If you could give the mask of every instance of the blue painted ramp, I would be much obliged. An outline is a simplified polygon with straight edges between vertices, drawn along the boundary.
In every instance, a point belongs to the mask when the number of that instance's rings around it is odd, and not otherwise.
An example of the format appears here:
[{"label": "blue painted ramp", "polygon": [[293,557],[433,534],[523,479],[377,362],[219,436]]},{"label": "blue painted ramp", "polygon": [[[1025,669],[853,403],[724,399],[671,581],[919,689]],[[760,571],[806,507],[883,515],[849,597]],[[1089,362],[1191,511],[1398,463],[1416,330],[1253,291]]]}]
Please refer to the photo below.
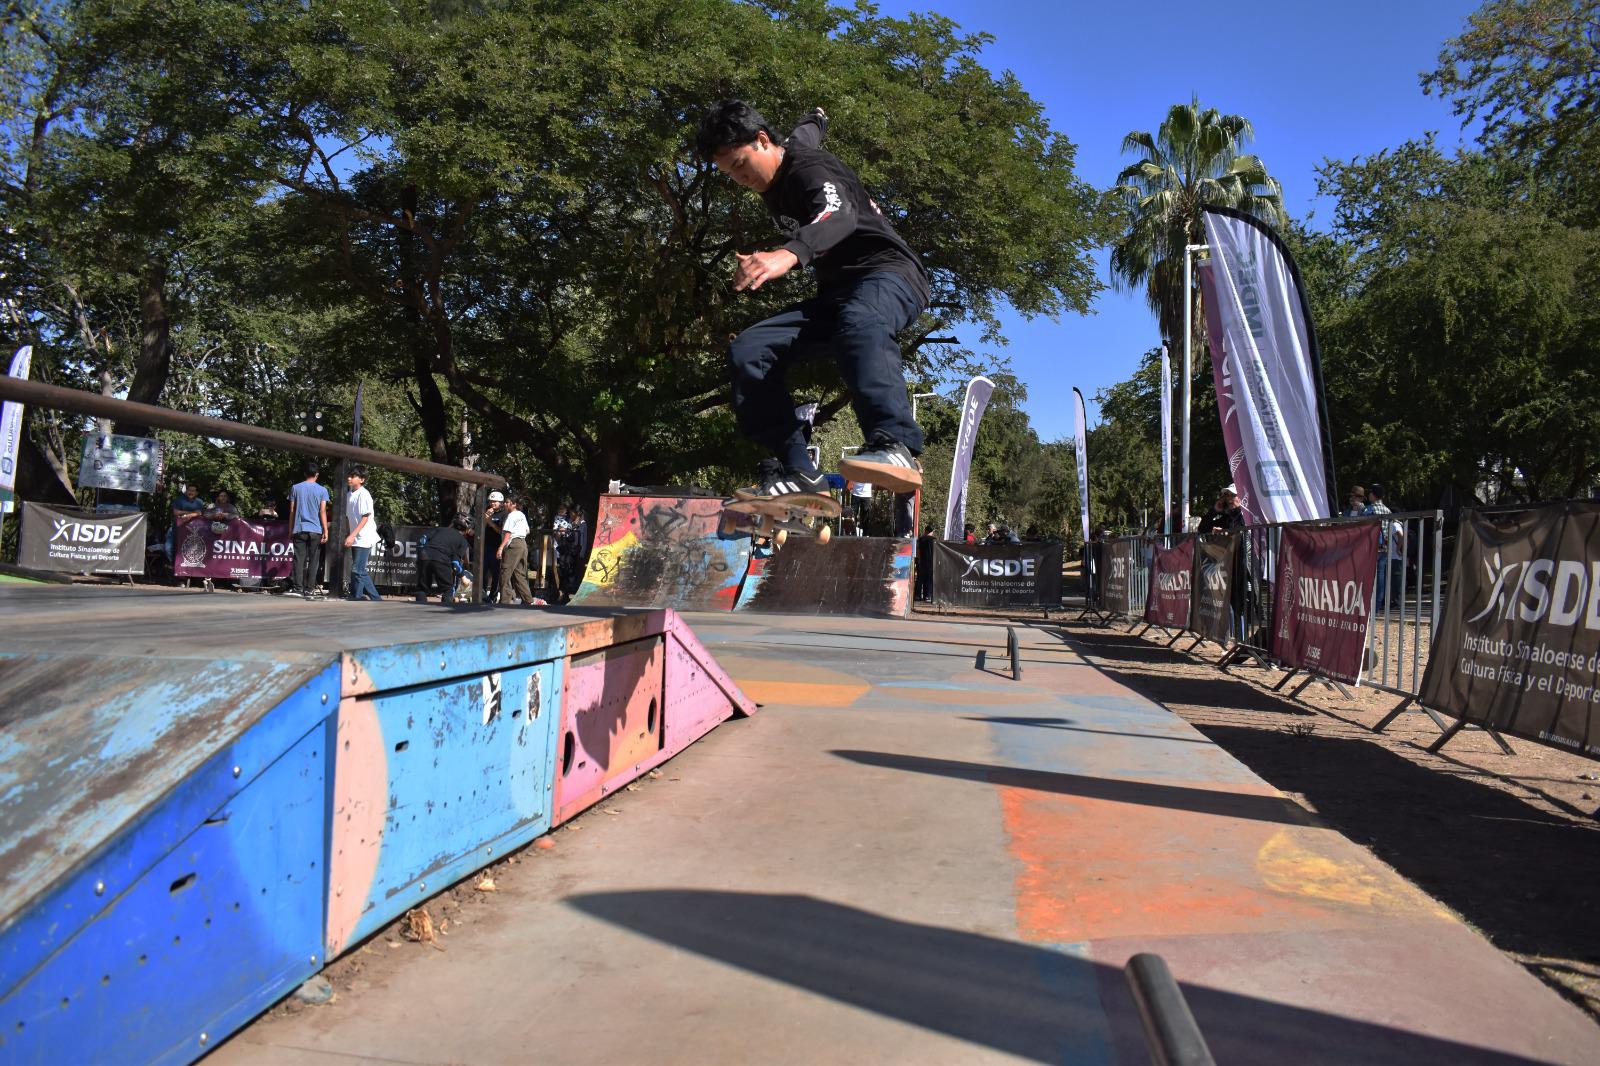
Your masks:
[{"label": "blue painted ramp", "polygon": [[[592,706],[574,704],[567,679],[619,645],[664,662],[645,696],[657,742],[635,740],[637,766],[654,766],[726,718],[754,709],[672,612],[455,610],[402,603],[353,604],[179,591],[41,587],[0,587],[0,1055],[0,1063],[191,1062],[342,952],[449,884],[549,829],[554,822],[557,742],[564,719],[579,714],[609,735],[619,697],[598,673]],[[618,765],[605,784],[621,788],[634,770]],[[605,793],[598,787],[564,812],[567,818]]]}]

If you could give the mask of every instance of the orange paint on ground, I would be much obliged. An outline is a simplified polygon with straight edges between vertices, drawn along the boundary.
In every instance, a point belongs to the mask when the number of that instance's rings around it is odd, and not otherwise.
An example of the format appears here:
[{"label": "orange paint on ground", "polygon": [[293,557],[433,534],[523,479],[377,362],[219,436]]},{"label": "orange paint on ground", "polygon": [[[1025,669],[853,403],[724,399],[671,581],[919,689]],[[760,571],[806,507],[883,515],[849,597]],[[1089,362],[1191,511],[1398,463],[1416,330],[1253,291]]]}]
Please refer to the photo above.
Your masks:
[{"label": "orange paint on ground", "polygon": [[[1362,860],[1363,852],[1326,830],[1002,786],[1002,808],[1011,851],[1021,864],[1016,883],[1018,935],[1034,942],[1075,942],[1108,938],[1267,932],[1347,927],[1379,914],[1438,915],[1437,905],[1384,867]],[[1334,888],[1333,880],[1350,885],[1348,890]]]},{"label": "orange paint on ground", "polygon": [[785,704],[801,706],[840,708],[850,706],[871,689],[867,684],[839,684],[735,678],[746,695],[760,704]]}]

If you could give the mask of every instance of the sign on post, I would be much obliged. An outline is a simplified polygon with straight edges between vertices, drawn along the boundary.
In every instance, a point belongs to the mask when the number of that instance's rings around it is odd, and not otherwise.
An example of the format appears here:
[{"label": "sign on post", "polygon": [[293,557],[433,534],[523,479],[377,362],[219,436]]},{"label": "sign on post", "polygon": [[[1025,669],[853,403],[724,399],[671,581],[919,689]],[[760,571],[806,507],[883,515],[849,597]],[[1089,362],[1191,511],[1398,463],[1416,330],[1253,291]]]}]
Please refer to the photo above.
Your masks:
[{"label": "sign on post", "polygon": [[85,436],[78,477],[79,488],[109,489],[136,492],[154,492],[164,468],[164,444],[157,439],[112,434]]}]

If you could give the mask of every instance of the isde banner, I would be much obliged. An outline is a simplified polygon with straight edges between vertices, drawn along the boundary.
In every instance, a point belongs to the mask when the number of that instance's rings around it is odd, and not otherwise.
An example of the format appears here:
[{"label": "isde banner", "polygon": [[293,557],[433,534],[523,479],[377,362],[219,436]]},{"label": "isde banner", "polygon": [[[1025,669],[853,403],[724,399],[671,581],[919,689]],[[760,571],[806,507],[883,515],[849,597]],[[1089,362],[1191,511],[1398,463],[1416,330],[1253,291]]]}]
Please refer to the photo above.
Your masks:
[{"label": "isde banner", "polygon": [[1240,538],[1234,534],[1211,534],[1196,538],[1191,597],[1191,618],[1189,628],[1197,635],[1225,647],[1232,640],[1234,616],[1233,603],[1237,556]]},{"label": "isde banner", "polygon": [[1600,758],[1600,550],[1600,504],[1572,500],[1503,517],[1464,511],[1459,533],[1449,599],[1420,688],[1420,703],[1466,722]]},{"label": "isde banner", "polygon": [[73,508],[60,508],[24,501],[18,551],[18,565],[37,570],[73,573],[144,574],[147,520],[145,514],[133,512],[107,514]]},{"label": "isde banner", "polygon": [[1034,606],[1055,607],[1061,603],[1062,547],[1060,542],[985,545],[953,544],[941,541],[934,544],[933,595],[935,602],[963,606],[994,607]]}]

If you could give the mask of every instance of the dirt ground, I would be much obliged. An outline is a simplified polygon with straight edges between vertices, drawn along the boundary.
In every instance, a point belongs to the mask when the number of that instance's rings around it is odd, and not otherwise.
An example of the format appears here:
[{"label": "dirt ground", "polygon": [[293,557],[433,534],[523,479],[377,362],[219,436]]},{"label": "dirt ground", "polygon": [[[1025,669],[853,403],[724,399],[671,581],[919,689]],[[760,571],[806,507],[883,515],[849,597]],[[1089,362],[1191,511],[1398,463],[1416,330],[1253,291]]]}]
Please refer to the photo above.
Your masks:
[{"label": "dirt ground", "polygon": [[1103,626],[1077,622],[1075,609],[1062,620],[1020,616],[1015,620],[1051,630],[1112,677],[1181,716],[1255,772],[1451,908],[1511,957],[1600,1021],[1600,776],[1600,763],[1520,739],[1509,739],[1516,752],[1508,757],[1482,730],[1464,730],[1436,755],[1425,751],[1441,732],[1424,712],[1407,711],[1379,735],[1371,728],[1400,703],[1399,697],[1362,687],[1351,698],[1315,683],[1292,702],[1287,696],[1299,679],[1279,693],[1270,690],[1285,673],[1256,666],[1218,670],[1221,649],[1207,643],[1186,654],[1194,640],[1186,636],[1169,648],[1160,629],[1140,635],[1125,622]]}]

